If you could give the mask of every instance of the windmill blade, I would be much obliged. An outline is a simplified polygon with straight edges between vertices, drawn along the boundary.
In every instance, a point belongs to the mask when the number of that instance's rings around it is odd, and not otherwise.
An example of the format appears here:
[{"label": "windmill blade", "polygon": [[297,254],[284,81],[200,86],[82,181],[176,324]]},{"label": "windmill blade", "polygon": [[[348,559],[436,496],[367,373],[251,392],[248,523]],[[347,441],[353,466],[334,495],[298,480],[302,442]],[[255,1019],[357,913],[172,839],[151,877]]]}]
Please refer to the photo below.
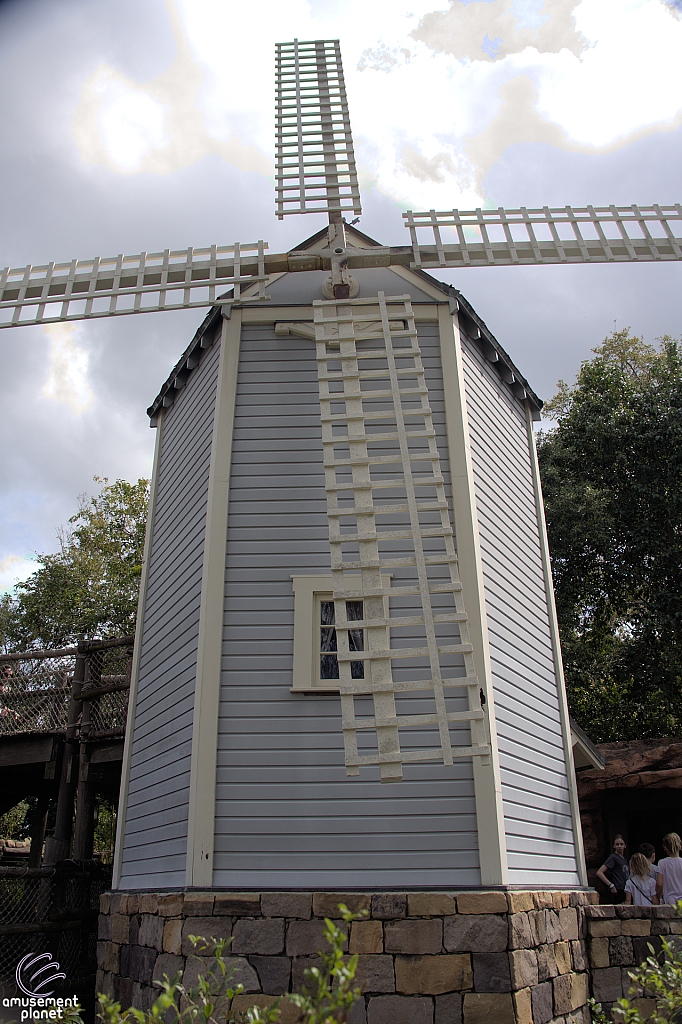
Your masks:
[{"label": "windmill blade", "polygon": [[[387,297],[381,292],[374,298],[313,302],[319,385],[340,690],[347,775],[359,775],[360,765],[379,765],[382,782],[401,780],[403,763],[438,762],[452,766],[454,757],[488,757],[490,752],[473,659],[445,487],[410,296]],[[375,713],[358,717],[354,701],[370,696]],[[446,704],[446,695],[463,698],[466,710],[454,710]],[[465,743],[454,746],[450,737],[452,728],[465,730]],[[376,751],[358,740],[358,732],[376,736]],[[452,664],[453,654],[463,658],[464,674]],[[385,582],[395,572],[401,579],[387,590]],[[410,713],[411,697],[419,700],[418,713]],[[406,729],[408,749],[400,744]],[[460,635],[453,644],[453,627]]]},{"label": "windmill blade", "polygon": [[[5,269],[0,273],[0,328],[52,323],[178,309],[196,308],[267,299],[264,286],[271,274],[330,270],[337,299],[348,297],[348,275],[352,270],[396,266],[424,269],[574,263],[682,261],[682,205],[654,206],[555,208],[409,212],[402,214],[411,233],[412,245],[357,247],[347,244],[344,222],[337,206],[323,206],[331,220],[327,245],[318,249],[295,250],[287,253],[266,253],[266,242],[174,250]],[[344,196],[325,195],[324,203],[344,203]],[[315,212],[308,208],[291,212]]]},{"label": "windmill blade", "polygon": [[[669,261],[682,259],[682,205],[633,206],[540,208],[507,210],[501,207],[495,210],[406,212],[403,217],[410,231],[414,256],[413,267],[418,269],[455,268],[478,266]],[[427,231],[427,244],[419,233]]]},{"label": "windmill blade", "polygon": [[[0,328],[52,323],[178,309],[201,308],[210,305],[228,305],[236,301],[266,300],[265,242],[175,250],[92,259],[17,268],[5,268],[0,275]],[[243,295],[243,288],[257,285],[255,294]],[[233,294],[224,294],[231,286]]]},{"label": "windmill blade", "polygon": [[331,221],[340,222],[343,213],[361,214],[359,190],[340,48],[338,40],[301,41],[276,44],[276,190],[278,219],[291,214],[328,213]]}]

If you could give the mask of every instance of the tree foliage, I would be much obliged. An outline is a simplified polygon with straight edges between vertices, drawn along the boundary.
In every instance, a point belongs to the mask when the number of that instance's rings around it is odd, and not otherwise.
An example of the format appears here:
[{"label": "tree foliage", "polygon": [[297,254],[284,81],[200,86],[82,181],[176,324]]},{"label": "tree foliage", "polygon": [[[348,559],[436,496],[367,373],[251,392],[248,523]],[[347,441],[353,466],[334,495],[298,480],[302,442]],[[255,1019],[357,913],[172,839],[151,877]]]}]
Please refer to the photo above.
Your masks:
[{"label": "tree foliage", "polygon": [[573,715],[595,741],[663,736],[682,733],[682,352],[679,343],[666,336],[657,350],[625,329],[608,336],[590,361],[584,362],[574,386],[560,381],[558,394],[545,409],[559,421],[556,428],[540,435],[538,447],[569,701]]},{"label": "tree foliage", "polygon": [[34,647],[58,647],[74,643],[80,639],[103,638],[134,633],[138,593],[142,562],[150,481],[141,478],[136,484],[119,479],[110,485],[106,478],[94,477],[101,489],[94,497],[81,494],[77,513],[70,518],[68,527],[58,530],[59,548],[57,554],[38,555],[39,568],[33,575],[16,586],[14,595],[5,595],[0,606],[0,642],[6,651]]}]

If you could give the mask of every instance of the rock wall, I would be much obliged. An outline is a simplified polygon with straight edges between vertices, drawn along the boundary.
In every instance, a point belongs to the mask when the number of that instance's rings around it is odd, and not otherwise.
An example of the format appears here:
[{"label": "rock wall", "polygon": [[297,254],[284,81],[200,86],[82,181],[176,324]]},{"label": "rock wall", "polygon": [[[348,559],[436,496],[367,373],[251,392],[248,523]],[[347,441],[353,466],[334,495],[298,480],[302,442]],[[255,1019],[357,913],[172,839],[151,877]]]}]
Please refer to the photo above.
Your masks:
[{"label": "rock wall", "polygon": [[[234,893],[106,894],[102,897],[99,932],[97,988],[124,1004],[146,1009],[156,997],[152,982],[185,970],[184,984],[193,985],[199,972],[206,970],[211,959],[197,956],[188,935],[232,939],[229,958],[237,969],[235,979],[243,984],[245,993],[235,998],[235,1009],[243,1010],[255,1004],[266,1005],[303,984],[303,970],[319,962],[325,917],[334,917],[341,902],[354,911],[367,910],[370,916],[351,925],[348,949],[359,956],[357,978],[364,995],[354,1009],[350,1024],[588,1024],[589,975],[586,913],[615,909],[589,906],[596,900],[595,892],[481,891],[466,893]],[[293,1004],[284,1002],[282,1023],[293,1024],[298,1012]],[[593,923],[620,924],[614,913]]]},{"label": "rock wall", "polygon": [[[589,906],[584,911],[592,989],[592,994],[602,1005],[609,1012],[614,1002],[623,996],[628,996],[632,984],[628,972],[651,955],[649,944],[657,954],[661,948],[661,936],[682,935],[682,921],[672,906],[661,906],[648,908],[621,905],[617,906]],[[636,999],[646,1017],[655,1009],[654,1000]]]}]

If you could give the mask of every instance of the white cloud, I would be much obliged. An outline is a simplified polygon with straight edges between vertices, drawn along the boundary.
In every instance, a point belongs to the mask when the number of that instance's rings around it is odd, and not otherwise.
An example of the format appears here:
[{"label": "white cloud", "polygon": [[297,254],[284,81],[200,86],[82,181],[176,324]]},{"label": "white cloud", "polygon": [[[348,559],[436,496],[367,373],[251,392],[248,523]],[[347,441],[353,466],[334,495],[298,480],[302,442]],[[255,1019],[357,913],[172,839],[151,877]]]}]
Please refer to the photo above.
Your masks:
[{"label": "white cloud", "polygon": [[35,572],[39,566],[35,560],[29,559],[22,556],[10,555],[0,560],[0,594],[12,591],[17,582],[21,582],[25,580]]},{"label": "white cloud", "polygon": [[138,170],[147,152],[160,149],[168,144],[166,128],[166,109],[163,104],[110,69],[101,67],[92,79],[93,91],[101,97],[98,107],[98,126],[101,140],[112,160],[122,171],[133,172]]},{"label": "white cloud", "polygon": [[585,48],[586,40],[576,28],[573,13],[577,0],[493,0],[464,3],[460,0],[454,0],[448,12],[434,12],[423,18],[418,28],[411,33],[413,37],[424,42],[434,51],[450,53],[458,59],[485,61],[499,60],[510,54],[523,52],[527,47],[534,47],[539,53],[558,53],[565,48],[579,57]]},{"label": "white cloud", "polygon": [[268,174],[269,163],[258,149],[243,139],[239,131],[230,130],[225,138],[218,138],[208,131],[199,102],[204,76],[191,51],[172,0],[167,0],[167,8],[176,43],[176,57],[163,74],[148,82],[138,83],[106,64],[101,64],[82,85],[80,102],[74,114],[72,132],[81,155],[90,164],[99,164],[119,173],[127,174],[143,172],[164,175],[193,164],[214,152],[228,162],[243,170]]},{"label": "white cloud", "polygon": [[[261,0],[256,18],[252,7],[207,0],[165,0],[176,43],[176,58],[162,76],[141,84],[103,65],[85,83],[73,127],[83,157],[122,173],[168,173],[215,153],[238,168],[269,176],[273,173],[273,51],[277,40],[340,37],[361,180],[405,207],[468,206],[497,201],[484,193],[484,176],[510,145],[537,140],[566,151],[598,153],[631,143],[637,132],[658,131],[674,125],[682,107],[682,84],[678,71],[682,22],[663,0],[448,0],[346,0],[344,4]],[[511,82],[528,81],[517,104]]]},{"label": "white cloud", "polygon": [[48,378],[42,390],[44,396],[62,403],[79,415],[89,409],[92,404],[94,396],[87,376],[88,370],[88,354],[75,343],[74,336],[76,332],[76,325],[69,323],[50,324],[44,328],[50,339],[50,366]]}]

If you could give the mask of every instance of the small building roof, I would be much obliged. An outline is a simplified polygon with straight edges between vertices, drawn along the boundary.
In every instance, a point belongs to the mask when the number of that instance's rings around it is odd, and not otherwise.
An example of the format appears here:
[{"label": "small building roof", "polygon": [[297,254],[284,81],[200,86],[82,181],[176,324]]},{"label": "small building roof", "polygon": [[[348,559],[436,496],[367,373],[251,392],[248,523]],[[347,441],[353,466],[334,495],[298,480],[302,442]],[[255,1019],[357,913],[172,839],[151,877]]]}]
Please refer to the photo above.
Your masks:
[{"label": "small building roof", "polygon": [[601,753],[578,724],[571,717],[570,724],[574,763],[576,770],[584,768],[603,770],[605,766],[605,760]]}]

